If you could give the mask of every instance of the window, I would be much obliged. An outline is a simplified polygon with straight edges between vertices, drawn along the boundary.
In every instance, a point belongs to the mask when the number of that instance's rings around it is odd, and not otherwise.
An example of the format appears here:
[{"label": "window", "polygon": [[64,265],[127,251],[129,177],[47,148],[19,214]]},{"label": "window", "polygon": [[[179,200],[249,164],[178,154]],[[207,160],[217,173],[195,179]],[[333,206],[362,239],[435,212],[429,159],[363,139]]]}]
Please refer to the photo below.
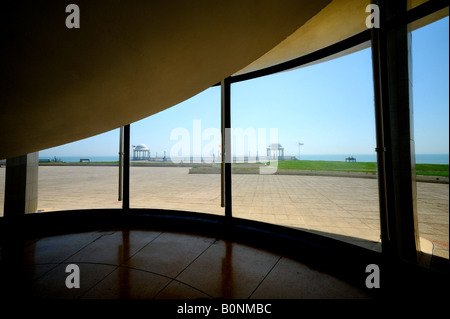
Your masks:
[{"label": "window", "polygon": [[119,129],[102,134],[79,141],[48,149],[39,152],[38,191],[38,212],[80,209],[111,208],[121,208],[122,204],[118,199],[118,175]]},{"label": "window", "polygon": [[231,106],[233,135],[233,217],[239,217],[307,230],[373,249],[380,249],[380,232],[378,186],[376,178],[375,127],[371,51],[366,49],[331,61],[233,84],[231,90]]},{"label": "window", "polygon": [[[419,232],[421,239],[421,248],[424,252],[445,258],[449,258],[449,187],[448,182],[449,162],[449,48],[448,17],[447,17],[412,32],[412,72],[415,152],[417,179],[417,204],[419,228]],[[444,180],[446,184],[440,183]]]},{"label": "window", "polygon": [[220,122],[220,87],[212,87],[184,102],[135,123],[131,124],[131,134],[130,203],[131,208],[148,208],[178,210],[200,212],[224,215],[224,209],[221,205],[220,180],[221,139]]}]

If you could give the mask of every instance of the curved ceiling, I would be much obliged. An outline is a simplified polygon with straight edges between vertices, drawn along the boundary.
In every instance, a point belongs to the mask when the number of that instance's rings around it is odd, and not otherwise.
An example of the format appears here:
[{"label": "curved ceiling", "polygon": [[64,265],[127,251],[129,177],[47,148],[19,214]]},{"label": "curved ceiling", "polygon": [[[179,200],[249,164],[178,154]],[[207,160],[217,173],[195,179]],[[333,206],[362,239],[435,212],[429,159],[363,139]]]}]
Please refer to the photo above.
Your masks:
[{"label": "curved ceiling", "polygon": [[80,11],[80,29],[68,29],[65,25],[67,3],[54,1],[12,2],[2,5],[0,16],[0,32],[5,49],[0,52],[0,158],[8,158],[71,142],[114,129],[141,119],[165,109],[191,97],[243,68],[264,54],[295,31],[328,4],[330,0],[290,0],[164,1],[95,1],[77,0]]},{"label": "curved ceiling", "polygon": [[237,72],[235,75],[243,74],[268,67],[277,64],[291,60],[318,50],[352,36],[367,29],[365,22],[368,15],[366,8],[371,2],[371,0],[334,0],[321,11],[279,44],[255,61],[243,69]]},{"label": "curved ceiling", "polygon": [[[80,29],[69,29],[65,27],[66,4],[53,1],[40,1],[27,4],[7,3],[0,12],[0,34],[5,44],[0,54],[0,159],[26,154],[99,134],[139,120],[182,102],[229,76],[243,74],[287,61],[321,49],[365,30],[366,8],[371,0],[239,0],[217,1],[202,0],[192,1],[179,0],[165,1],[99,1],[77,0],[80,11]],[[426,0],[409,0],[409,7],[415,7]],[[366,43],[340,54],[364,48]]]},{"label": "curved ceiling", "polygon": [[[300,57],[319,50],[357,34],[367,29],[366,23],[366,19],[370,13],[366,11],[366,7],[373,1],[369,0],[333,0],[328,5],[276,46],[258,59],[233,75],[240,75],[262,69]],[[411,31],[449,15],[447,6],[446,8],[411,23],[410,28]],[[352,48],[313,63],[313,64],[325,61],[369,47],[371,43],[367,42]],[[408,0],[407,5],[408,11],[430,0]]]}]

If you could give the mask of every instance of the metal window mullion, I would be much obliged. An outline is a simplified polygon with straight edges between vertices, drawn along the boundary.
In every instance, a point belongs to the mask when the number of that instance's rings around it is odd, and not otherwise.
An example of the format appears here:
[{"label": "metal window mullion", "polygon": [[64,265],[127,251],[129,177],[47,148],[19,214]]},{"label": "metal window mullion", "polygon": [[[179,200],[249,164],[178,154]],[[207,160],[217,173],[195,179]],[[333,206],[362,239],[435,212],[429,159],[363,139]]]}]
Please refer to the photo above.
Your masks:
[{"label": "metal window mullion", "polygon": [[231,158],[231,112],[230,93],[231,85],[230,78],[226,78],[221,83],[221,99],[222,121],[221,129],[222,133],[222,152],[221,175],[221,192],[222,204],[225,208],[225,218],[232,218],[232,201]]},{"label": "metal window mullion", "polygon": [[131,207],[129,205],[130,189],[130,124],[124,126],[124,135],[123,140],[124,138],[123,163],[123,192],[122,196],[123,196],[122,206],[123,210],[127,210]]}]

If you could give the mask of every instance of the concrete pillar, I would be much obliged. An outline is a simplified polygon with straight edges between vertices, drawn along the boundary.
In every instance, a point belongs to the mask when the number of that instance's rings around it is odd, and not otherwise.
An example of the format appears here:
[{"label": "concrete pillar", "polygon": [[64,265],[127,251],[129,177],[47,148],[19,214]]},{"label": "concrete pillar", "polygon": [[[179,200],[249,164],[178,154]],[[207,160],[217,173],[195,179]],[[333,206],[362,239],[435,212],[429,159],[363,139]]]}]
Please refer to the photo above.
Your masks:
[{"label": "concrete pillar", "polygon": [[33,213],[37,211],[38,195],[38,152],[7,159],[6,163],[5,186],[4,211],[4,216],[8,216],[19,215],[27,213]]},{"label": "concrete pillar", "polygon": [[417,217],[415,159],[414,143],[411,68],[411,35],[406,24],[400,22],[398,18],[407,13],[407,0],[399,0],[397,1],[377,1],[380,8],[381,23],[377,43],[378,48],[373,57],[378,60],[379,70],[375,70],[379,77],[382,113],[381,126],[376,129],[382,131],[383,135],[384,149],[378,151],[384,151],[385,169],[385,189],[382,195],[386,196],[385,201],[387,213],[386,218],[382,218],[382,229],[386,229],[383,240],[383,251],[391,256],[412,262],[416,262],[420,247]]}]

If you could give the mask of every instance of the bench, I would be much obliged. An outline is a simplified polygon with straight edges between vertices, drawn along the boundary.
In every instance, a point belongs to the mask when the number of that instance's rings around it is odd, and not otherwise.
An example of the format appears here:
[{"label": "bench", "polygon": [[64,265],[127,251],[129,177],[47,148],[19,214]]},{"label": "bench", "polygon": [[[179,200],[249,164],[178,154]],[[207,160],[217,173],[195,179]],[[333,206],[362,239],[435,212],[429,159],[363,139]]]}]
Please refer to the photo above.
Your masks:
[{"label": "bench", "polygon": [[90,159],[80,159],[80,163],[84,163],[85,162],[90,163]]},{"label": "bench", "polygon": [[350,162],[356,162],[356,157],[355,159],[352,155],[351,157],[347,157],[345,160],[347,163],[347,161]]}]

